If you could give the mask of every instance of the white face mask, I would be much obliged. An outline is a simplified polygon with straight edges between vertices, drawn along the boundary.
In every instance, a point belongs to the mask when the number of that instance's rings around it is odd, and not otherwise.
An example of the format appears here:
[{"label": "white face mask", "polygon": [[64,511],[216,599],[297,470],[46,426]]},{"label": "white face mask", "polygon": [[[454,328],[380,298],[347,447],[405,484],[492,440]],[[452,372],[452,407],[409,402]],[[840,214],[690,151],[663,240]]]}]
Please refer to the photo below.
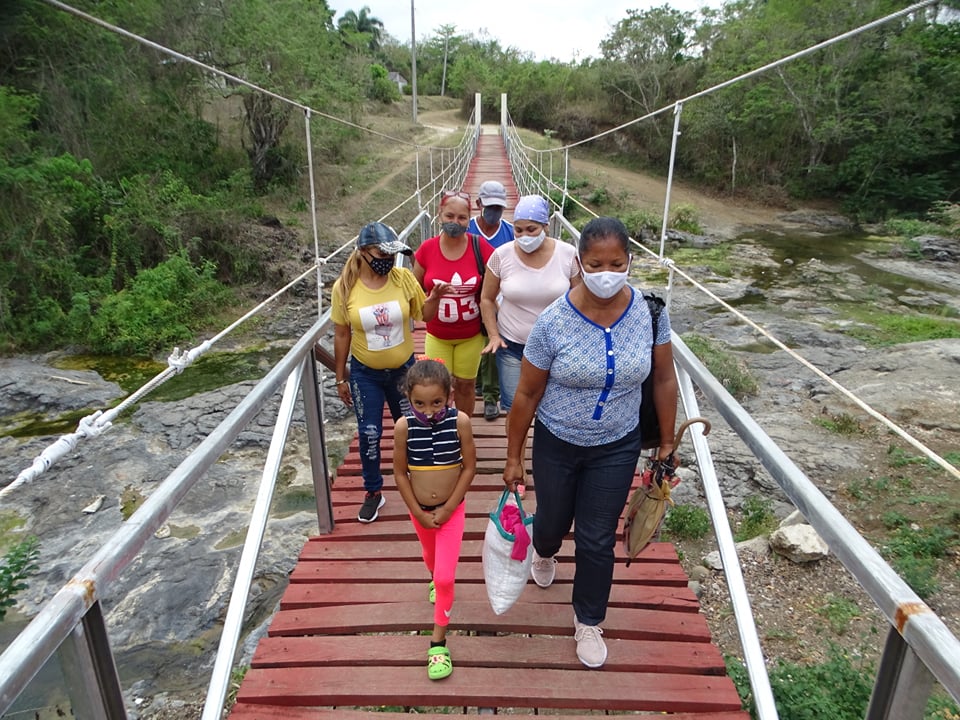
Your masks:
[{"label": "white face mask", "polygon": [[519,236],[515,237],[516,244],[526,253],[531,253],[538,249],[542,244],[545,238],[545,231],[541,230],[539,234],[535,236]]},{"label": "white face mask", "polygon": [[608,299],[614,297],[626,284],[629,273],[629,262],[627,269],[622,272],[609,271],[587,272],[584,268],[581,260],[581,276],[586,287],[591,293],[602,299]]}]

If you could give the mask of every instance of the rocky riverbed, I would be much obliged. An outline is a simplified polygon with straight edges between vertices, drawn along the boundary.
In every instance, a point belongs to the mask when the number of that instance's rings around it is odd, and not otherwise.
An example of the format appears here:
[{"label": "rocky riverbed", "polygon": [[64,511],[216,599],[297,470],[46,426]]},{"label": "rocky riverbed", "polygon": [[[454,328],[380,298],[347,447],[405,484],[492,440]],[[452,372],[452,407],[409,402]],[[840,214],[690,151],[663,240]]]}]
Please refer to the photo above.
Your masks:
[{"label": "rocky riverbed", "polygon": [[[279,400],[275,398],[174,511],[167,524],[111,586],[102,590],[110,635],[132,717],[148,717],[159,707],[199,696],[205,687],[250,512],[253,506]],[[879,292],[846,266],[806,260],[801,266],[773,259],[763,246],[746,241],[736,246],[738,265],[754,272],[723,276],[707,267],[688,269],[713,294],[742,309],[755,323],[941,454],[960,449],[960,339],[931,340],[876,350],[849,334],[850,321],[837,313],[835,302],[862,302],[895,311],[903,295]],[[254,383],[248,380],[176,402],[144,401],[101,436],[88,439],[37,480],[18,489],[0,505],[0,517],[22,522],[22,532],[41,539],[40,569],[17,599],[16,617],[30,617],[116,532],[126,517],[246,395]],[[711,298],[680,280],[673,294],[671,316],[675,332],[702,334],[727,347],[756,379],[761,391],[742,403],[771,438],[838,504],[851,508],[845,486],[872,473],[882,464],[892,439],[830,385],[768,342],[758,330],[717,309]],[[302,501],[312,488],[302,420],[298,417],[284,457],[274,516],[269,524],[246,617],[245,663],[276,605],[305,539],[317,529],[312,504]],[[94,372],[58,369],[56,354],[0,359],[0,428],[15,428],[25,409],[54,419],[68,413],[107,407],[124,393]],[[700,408],[715,423],[709,441],[727,505],[733,512],[750,496],[767,496],[780,517],[793,510],[779,489],[738,438],[708,406]],[[960,275],[956,258],[911,260],[883,255],[865,258],[888,273],[920,282],[905,304],[960,309]],[[258,329],[258,340],[281,345],[303,333],[316,314],[308,293],[277,305]],[[7,485],[56,437],[22,437],[0,436],[0,486]],[[352,420],[328,384],[324,389],[334,467],[353,432]],[[858,419],[866,431],[840,437],[815,420],[845,414]],[[674,495],[679,503],[704,503],[693,465]],[[719,607],[722,579],[704,581],[705,607]],[[935,600],[956,619],[960,615],[947,587]],[[757,267],[785,280],[757,283]],[[763,604],[764,615],[786,614],[780,604]]]}]

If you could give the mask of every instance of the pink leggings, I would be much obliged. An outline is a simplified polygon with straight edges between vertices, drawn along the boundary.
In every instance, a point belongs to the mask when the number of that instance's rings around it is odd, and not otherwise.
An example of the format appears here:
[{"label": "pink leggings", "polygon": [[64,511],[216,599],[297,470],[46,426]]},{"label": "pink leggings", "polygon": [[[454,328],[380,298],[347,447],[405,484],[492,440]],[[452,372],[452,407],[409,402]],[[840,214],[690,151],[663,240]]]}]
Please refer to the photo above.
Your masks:
[{"label": "pink leggings", "polygon": [[444,627],[448,626],[454,598],[454,582],[462,541],[465,523],[465,505],[462,501],[448,521],[438,528],[424,528],[411,516],[414,528],[421,543],[423,559],[432,576],[436,592],[434,619],[435,624]]}]

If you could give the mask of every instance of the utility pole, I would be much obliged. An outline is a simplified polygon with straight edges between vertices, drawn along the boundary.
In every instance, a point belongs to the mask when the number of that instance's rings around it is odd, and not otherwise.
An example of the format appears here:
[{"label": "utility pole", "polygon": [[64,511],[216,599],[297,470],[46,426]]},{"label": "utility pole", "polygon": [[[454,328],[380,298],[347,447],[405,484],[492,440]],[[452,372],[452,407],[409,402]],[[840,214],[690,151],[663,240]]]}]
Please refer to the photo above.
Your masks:
[{"label": "utility pole", "polygon": [[449,37],[445,33],[444,38],[444,52],[443,69],[441,89],[441,97],[445,96],[445,85],[447,69],[448,43]]},{"label": "utility pole", "polygon": [[417,77],[416,54],[415,12],[414,7],[414,0],[411,0],[411,46],[412,68],[412,94],[413,122],[417,124]]}]

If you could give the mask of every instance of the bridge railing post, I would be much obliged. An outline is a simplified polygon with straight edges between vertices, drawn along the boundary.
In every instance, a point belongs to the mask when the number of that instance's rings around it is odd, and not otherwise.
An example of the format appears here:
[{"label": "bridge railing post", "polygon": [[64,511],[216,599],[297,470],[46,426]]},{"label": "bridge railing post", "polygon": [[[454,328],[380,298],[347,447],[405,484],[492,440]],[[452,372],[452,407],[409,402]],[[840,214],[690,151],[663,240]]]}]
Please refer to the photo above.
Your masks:
[{"label": "bridge railing post", "polygon": [[897,630],[891,627],[885,644],[865,720],[922,720],[934,683],[934,677]]},{"label": "bridge railing post", "polygon": [[96,601],[87,610],[81,622],[76,625],[60,646],[57,653],[64,677],[73,712],[76,717],[92,720],[126,720],[127,716],[119,678],[110,646],[100,602]]},{"label": "bridge railing post", "polygon": [[332,507],[330,474],[327,456],[325,435],[323,423],[322,396],[319,390],[319,374],[314,353],[309,353],[306,358],[307,368],[305,375],[307,380],[301,383],[301,390],[304,408],[310,460],[315,496],[319,533],[326,534],[332,532],[335,524]]}]

